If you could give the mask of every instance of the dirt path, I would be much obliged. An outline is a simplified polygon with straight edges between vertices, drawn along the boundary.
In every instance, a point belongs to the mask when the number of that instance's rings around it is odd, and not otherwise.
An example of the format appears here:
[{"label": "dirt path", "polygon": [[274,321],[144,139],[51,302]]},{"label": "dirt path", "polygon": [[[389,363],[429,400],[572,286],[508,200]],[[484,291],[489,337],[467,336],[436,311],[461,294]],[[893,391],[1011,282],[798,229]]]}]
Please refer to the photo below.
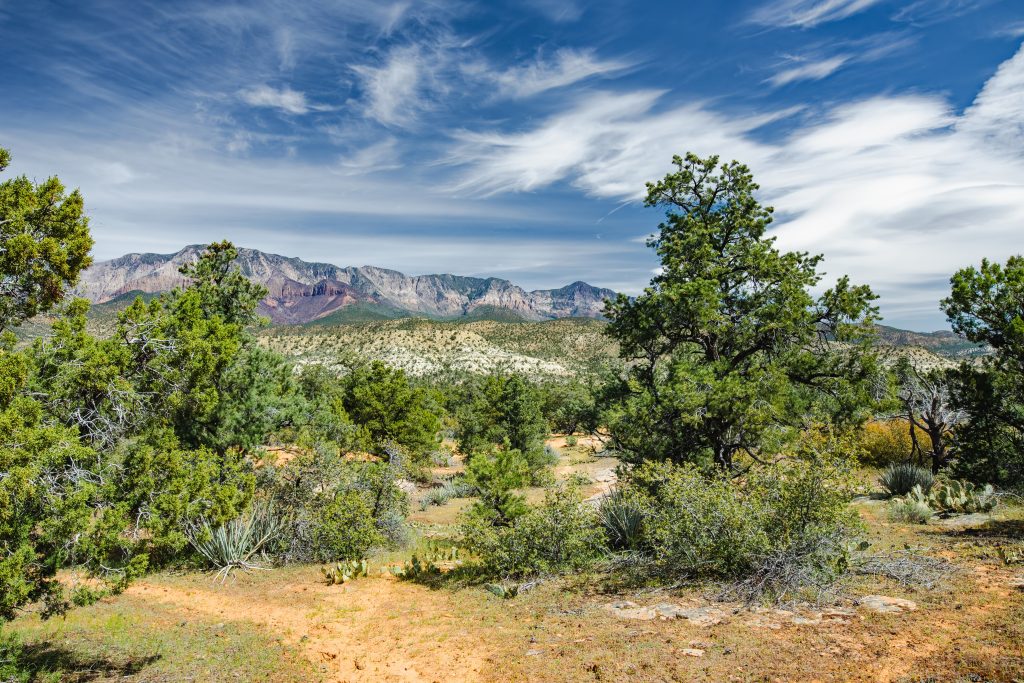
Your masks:
[{"label": "dirt path", "polygon": [[184,613],[228,621],[249,621],[278,634],[285,643],[298,646],[323,672],[325,680],[339,682],[385,681],[406,683],[437,682],[463,683],[478,680],[489,650],[458,615],[445,594],[387,577],[369,577],[341,587],[303,581],[267,586],[256,597],[253,590],[213,584],[208,587],[182,586],[146,580],[133,585],[128,593],[177,607]]}]

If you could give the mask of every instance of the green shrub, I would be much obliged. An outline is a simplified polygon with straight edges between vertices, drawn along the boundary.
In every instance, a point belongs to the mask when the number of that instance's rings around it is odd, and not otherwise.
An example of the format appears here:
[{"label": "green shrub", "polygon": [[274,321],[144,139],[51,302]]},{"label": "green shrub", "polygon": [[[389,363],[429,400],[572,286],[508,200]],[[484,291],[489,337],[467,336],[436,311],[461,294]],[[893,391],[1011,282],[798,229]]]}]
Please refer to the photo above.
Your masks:
[{"label": "green shrub", "polygon": [[280,540],[272,549],[284,562],[332,562],[349,559],[359,559],[373,545],[403,545],[407,537],[405,519],[408,509],[407,495],[397,486],[398,469],[389,462],[348,462],[336,449],[320,443],[312,452],[302,454],[281,466],[269,464],[259,469],[259,488],[269,496],[275,509],[287,524]]},{"label": "green shrub", "polygon": [[569,447],[575,447],[578,443],[578,438],[574,435],[570,435],[566,437],[566,445]]},{"label": "green shrub", "polygon": [[317,561],[326,562],[362,559],[373,546],[381,544],[384,540],[376,525],[371,509],[363,497],[357,491],[347,490],[336,493],[333,499],[314,511],[310,518],[311,528],[312,555]]},{"label": "green shrub", "polygon": [[847,564],[846,541],[852,530],[853,519],[847,508],[850,492],[847,461],[829,456],[829,449],[815,453],[816,448],[803,448],[800,457],[754,471],[741,480],[707,474],[694,466],[665,463],[647,463],[631,472],[622,491],[642,512],[640,543],[633,542],[648,558],[647,570],[669,581],[704,579],[748,582],[742,590],[745,598],[760,599],[768,594],[778,598],[807,586],[827,584],[844,571]]},{"label": "green shrub", "polygon": [[520,451],[513,449],[477,454],[470,460],[467,471],[467,481],[479,492],[480,500],[474,506],[475,514],[490,521],[494,525],[506,525],[526,511],[525,499],[515,491],[527,485],[530,479],[529,464]]},{"label": "green shrub", "polygon": [[926,494],[934,484],[934,477],[929,470],[908,462],[890,464],[879,477],[879,483],[890,497],[895,496],[902,496],[907,494],[916,486],[920,487]]},{"label": "green shrub", "polygon": [[452,497],[451,492],[446,484],[441,486],[432,488],[424,492],[420,500],[420,507],[421,511],[425,511],[429,506],[441,506],[447,503]]},{"label": "green shrub", "polygon": [[912,495],[905,496],[907,497],[896,498],[891,501],[889,512],[891,517],[894,521],[918,524],[926,524],[933,517],[934,512],[926,501]]},{"label": "green shrub", "polygon": [[583,503],[579,490],[572,487],[559,487],[548,491],[543,503],[527,510],[507,526],[495,527],[487,518],[470,513],[462,526],[461,545],[478,558],[480,570],[488,577],[518,578],[583,570],[601,556],[606,539],[596,511]]}]

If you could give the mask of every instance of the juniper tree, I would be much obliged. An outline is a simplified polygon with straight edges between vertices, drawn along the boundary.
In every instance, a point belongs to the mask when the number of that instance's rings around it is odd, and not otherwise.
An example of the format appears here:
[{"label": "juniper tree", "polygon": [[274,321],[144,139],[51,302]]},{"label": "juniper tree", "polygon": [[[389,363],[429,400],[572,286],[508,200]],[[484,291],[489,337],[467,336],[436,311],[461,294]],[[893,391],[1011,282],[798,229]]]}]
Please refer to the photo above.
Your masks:
[{"label": "juniper tree", "polygon": [[860,419],[869,400],[875,361],[870,348],[871,323],[876,319],[875,296],[867,286],[854,286],[845,275],[817,298],[811,292],[821,282],[820,256],[780,251],[767,233],[774,209],[761,205],[755,196],[758,189],[747,166],[734,162],[720,165],[718,157],[700,158],[691,154],[673,159],[675,171],[647,186],[646,206],[667,208],[666,219],[649,242],[660,258],[661,268],[646,290],[634,299],[621,295],[606,305],[610,333],[618,342],[629,369],[621,388],[621,406],[610,428],[625,456],[632,461],[659,460],[713,464],[726,471],[736,469],[738,454],[758,459],[777,449],[803,425],[815,419],[848,421]]},{"label": "juniper tree", "polygon": [[1020,485],[1024,480],[1024,256],[1012,256],[1003,264],[983,260],[979,268],[969,267],[957,272],[951,279],[951,295],[942,301],[942,307],[955,331],[975,343],[988,345],[995,352],[983,359],[979,367],[964,362],[950,374],[952,385],[952,404],[966,413],[967,420],[955,431],[959,459],[956,467],[964,476],[1009,485]]}]

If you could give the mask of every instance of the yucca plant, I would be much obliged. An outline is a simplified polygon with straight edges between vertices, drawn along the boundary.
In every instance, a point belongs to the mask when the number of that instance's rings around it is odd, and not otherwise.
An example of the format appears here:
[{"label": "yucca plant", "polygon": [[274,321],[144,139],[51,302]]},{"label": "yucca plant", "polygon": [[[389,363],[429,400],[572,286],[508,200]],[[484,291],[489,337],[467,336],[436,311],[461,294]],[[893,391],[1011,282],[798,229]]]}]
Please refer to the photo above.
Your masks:
[{"label": "yucca plant", "polygon": [[890,497],[907,495],[917,485],[924,493],[928,493],[934,484],[934,475],[928,470],[909,462],[890,464],[879,477],[879,482]]},{"label": "yucca plant", "polygon": [[637,501],[625,495],[619,490],[613,490],[602,502],[599,510],[601,522],[605,529],[610,547],[617,550],[634,550],[640,545],[643,531],[643,511]]},{"label": "yucca plant", "polygon": [[440,487],[432,488],[426,491],[421,498],[420,503],[420,509],[424,511],[431,505],[437,506],[441,506],[448,502],[452,496],[452,491],[449,484]]},{"label": "yucca plant", "polygon": [[186,525],[185,534],[193,548],[217,570],[217,577],[224,581],[233,569],[266,569],[254,559],[261,554],[266,545],[281,533],[283,526],[280,520],[267,506],[257,505],[238,517],[214,528],[204,517],[196,524]]}]

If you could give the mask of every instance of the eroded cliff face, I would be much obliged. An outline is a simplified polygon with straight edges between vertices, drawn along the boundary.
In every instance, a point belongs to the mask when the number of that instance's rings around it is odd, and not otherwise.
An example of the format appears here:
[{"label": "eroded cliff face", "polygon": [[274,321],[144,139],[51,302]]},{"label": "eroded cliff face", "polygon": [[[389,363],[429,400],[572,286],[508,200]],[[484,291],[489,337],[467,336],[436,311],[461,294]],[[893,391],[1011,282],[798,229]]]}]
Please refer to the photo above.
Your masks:
[{"label": "eroded cliff face", "polygon": [[[260,307],[275,323],[301,323],[313,321],[353,304],[359,304],[371,310],[376,307],[438,317],[458,317],[472,314],[483,307],[506,310],[526,319],[537,320],[567,317],[601,317],[604,299],[615,296],[613,291],[578,282],[559,289],[526,291],[506,280],[445,275],[408,276],[397,271],[370,266],[345,268],[241,248],[237,262],[244,275],[266,286],[269,294]],[[163,292],[186,283],[178,268],[198,259],[204,247],[193,244],[174,254],[131,254],[96,264],[83,273],[77,292],[95,303],[105,302],[132,291]]]}]

